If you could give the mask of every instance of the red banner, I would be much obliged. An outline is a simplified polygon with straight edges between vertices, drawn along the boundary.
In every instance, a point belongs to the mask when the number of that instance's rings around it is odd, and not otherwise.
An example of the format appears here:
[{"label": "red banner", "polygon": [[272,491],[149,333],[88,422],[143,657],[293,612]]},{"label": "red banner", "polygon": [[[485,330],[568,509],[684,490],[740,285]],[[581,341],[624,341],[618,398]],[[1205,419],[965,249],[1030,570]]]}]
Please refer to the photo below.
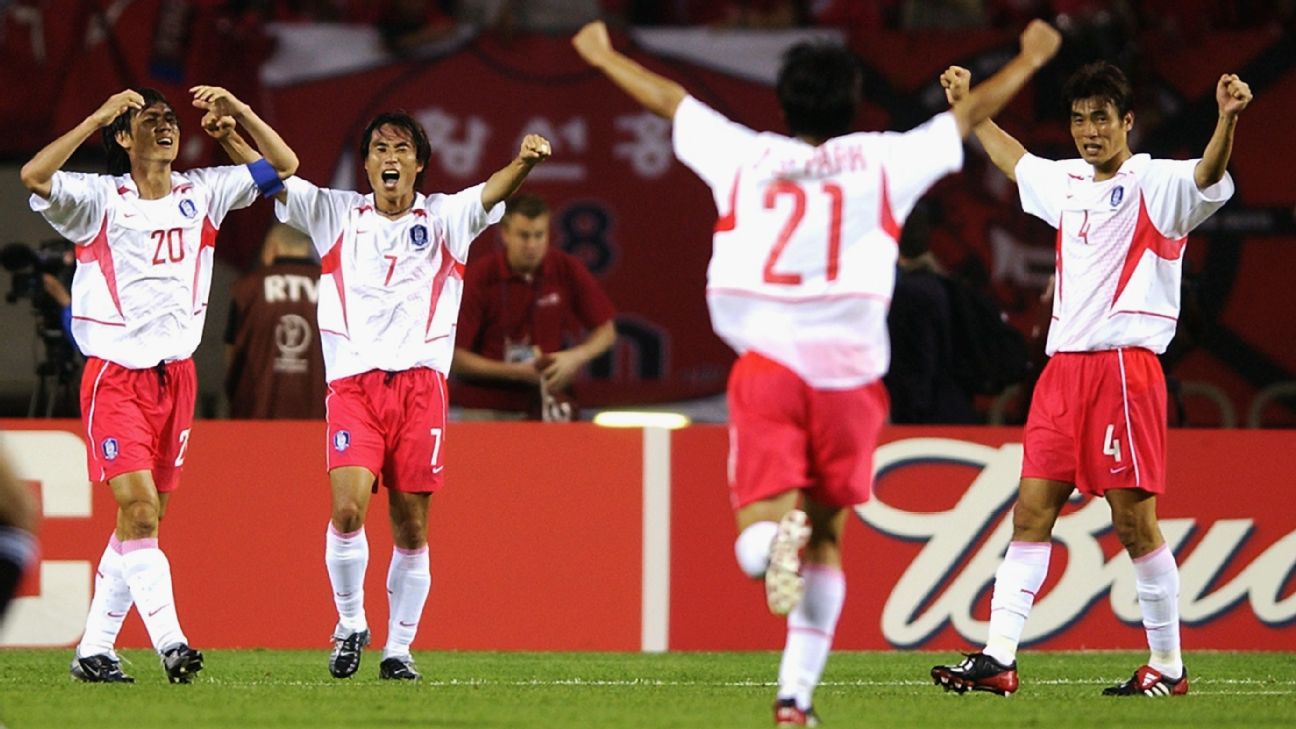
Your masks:
[{"label": "red banner", "polygon": [[[433,499],[430,527],[433,585],[416,649],[656,650],[772,649],[782,644],[780,622],[765,611],[762,588],[743,577],[733,560],[734,525],[723,483],[727,438],[723,427],[695,426],[655,440],[641,431],[574,425],[454,423],[448,433],[448,486]],[[172,563],[182,625],[200,647],[324,647],[335,618],[322,558],[329,494],[323,467],[323,427],[316,423],[199,421],[194,429],[183,481],[164,523],[161,542]],[[977,645],[984,639],[990,584],[1011,530],[1008,521],[1021,459],[1016,429],[888,428],[878,455],[877,494],[846,532],[844,550],[850,592],[835,640],[840,649],[957,648]],[[1293,432],[1170,431],[1169,493],[1159,501],[1162,529],[1180,564],[1184,648],[1296,650],[1296,517],[1282,488],[1293,474],[1274,456],[1296,445]],[[83,444],[77,422],[1,421],[3,445],[21,477],[33,482],[43,503],[42,560],[0,634],[2,644],[69,645],[77,641],[89,602],[94,567],[107,539],[115,506],[106,487],[85,483]],[[1112,535],[1105,501],[1069,505],[1057,524],[1050,575],[1027,625],[1026,644],[1047,649],[1143,647],[1131,565]],[[381,640],[386,612],[383,583],[391,544],[381,496],[370,518],[369,616]],[[147,646],[141,623],[129,617],[120,645]],[[656,514],[652,502],[667,495],[670,507]]]}]

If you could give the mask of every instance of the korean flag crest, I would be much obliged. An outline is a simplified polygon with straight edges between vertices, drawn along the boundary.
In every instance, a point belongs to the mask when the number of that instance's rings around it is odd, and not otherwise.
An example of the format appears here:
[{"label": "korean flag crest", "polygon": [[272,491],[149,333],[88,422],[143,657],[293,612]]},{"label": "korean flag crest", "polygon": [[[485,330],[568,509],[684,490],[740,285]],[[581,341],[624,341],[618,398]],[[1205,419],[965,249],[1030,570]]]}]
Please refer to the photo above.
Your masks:
[{"label": "korean flag crest", "polygon": [[345,430],[340,430],[335,433],[333,437],[333,448],[339,453],[345,452],[349,447],[351,443],[351,437],[349,431]]},{"label": "korean flag crest", "polygon": [[1113,209],[1120,205],[1124,195],[1124,190],[1123,186],[1116,186],[1112,191],[1110,197],[1110,205]]},{"label": "korean flag crest", "polygon": [[413,247],[417,250],[421,250],[427,246],[429,240],[427,227],[422,224],[417,224],[412,226],[409,230],[410,241]]},{"label": "korean flag crest", "polygon": [[185,198],[179,204],[179,211],[184,217],[192,219],[196,216],[196,206],[191,199]]},{"label": "korean flag crest", "polygon": [[108,437],[103,440],[101,446],[104,459],[108,461],[113,461],[119,456],[119,444],[116,438]]}]

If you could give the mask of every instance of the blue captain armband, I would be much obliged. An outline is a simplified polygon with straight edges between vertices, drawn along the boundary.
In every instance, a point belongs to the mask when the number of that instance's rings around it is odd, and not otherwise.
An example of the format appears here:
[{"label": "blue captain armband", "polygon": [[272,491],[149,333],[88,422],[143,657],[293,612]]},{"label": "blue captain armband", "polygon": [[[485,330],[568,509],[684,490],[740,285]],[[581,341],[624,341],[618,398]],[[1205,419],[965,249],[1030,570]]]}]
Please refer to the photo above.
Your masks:
[{"label": "blue captain armband", "polygon": [[285,187],[276,170],[268,161],[263,158],[246,165],[263,197],[269,198],[283,191]]}]

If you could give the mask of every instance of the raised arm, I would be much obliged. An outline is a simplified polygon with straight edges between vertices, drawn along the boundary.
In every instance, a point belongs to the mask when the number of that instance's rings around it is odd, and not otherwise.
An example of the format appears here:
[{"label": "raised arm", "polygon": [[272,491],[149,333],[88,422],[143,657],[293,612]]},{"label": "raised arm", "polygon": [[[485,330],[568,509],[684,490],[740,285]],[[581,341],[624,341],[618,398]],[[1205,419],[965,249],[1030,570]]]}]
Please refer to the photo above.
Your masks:
[{"label": "raised arm", "polygon": [[143,109],[144,99],[138,92],[128,89],[111,96],[94,112],[72,129],[47,145],[22,167],[20,174],[23,184],[31,192],[48,199],[52,191],[52,180],[54,173],[58,171],[85,140],[101,128],[108,125],[118,116],[129,109],[138,110]]},{"label": "raised arm", "polygon": [[954,103],[952,109],[957,121],[960,133],[965,137],[977,124],[996,115],[1034,73],[1056,54],[1061,42],[1061,34],[1041,20],[1033,20],[1020,35],[1021,51],[1002,68],[987,80],[973,88]]},{"label": "raised arm", "polygon": [[1216,127],[1200,161],[1194,170],[1194,179],[1198,189],[1202,191],[1223,179],[1230,158],[1236,124],[1239,114],[1251,101],[1252,93],[1248,85],[1234,74],[1223,74],[1217,84],[1216,96],[1219,107],[1219,115]]},{"label": "raised arm", "polygon": [[482,190],[481,201],[484,208],[489,211],[498,203],[506,199],[520,186],[534,166],[551,156],[551,145],[545,138],[534,134],[529,134],[524,137],[518,154],[509,164],[492,174],[487,180]]},{"label": "raised arm", "polygon": [[[974,126],[973,131],[994,165],[1002,171],[1007,177],[1015,182],[1015,169],[1017,164],[1026,153],[1025,148],[1015,139],[990,119],[986,119]],[[962,67],[952,66],[939,77],[950,105],[956,108],[969,93],[971,73]]]},{"label": "raised arm", "polygon": [[261,119],[248,104],[242,102],[222,87],[200,85],[189,89],[194,94],[193,105],[206,111],[218,118],[227,116],[232,118],[246,129],[260,153],[274,168],[281,180],[292,176],[298,168],[298,158],[278,133]]},{"label": "raised arm", "polygon": [[595,21],[584,26],[572,39],[572,44],[585,61],[601,71],[623,90],[649,111],[667,119],[672,119],[678,106],[688,93],[682,86],[645,68],[622,54],[612,47],[605,24],[601,21]]},{"label": "raised arm", "polygon": [[260,154],[247,143],[236,130],[236,124],[233,118],[228,116],[217,116],[211,112],[207,112],[201,121],[201,125],[205,132],[217,142],[233,162],[237,164],[247,164],[262,158]]}]

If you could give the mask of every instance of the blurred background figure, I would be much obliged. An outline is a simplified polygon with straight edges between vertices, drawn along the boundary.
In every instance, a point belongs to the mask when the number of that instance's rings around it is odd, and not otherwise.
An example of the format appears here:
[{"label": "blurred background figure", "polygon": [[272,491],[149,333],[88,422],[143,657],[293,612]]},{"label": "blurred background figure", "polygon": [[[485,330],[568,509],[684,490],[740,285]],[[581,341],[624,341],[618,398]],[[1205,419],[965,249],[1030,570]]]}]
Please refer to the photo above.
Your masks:
[{"label": "blurred background figure", "polygon": [[2,619],[15,594],[24,571],[36,556],[37,550],[35,535],[37,512],[33,499],[27,489],[10,470],[7,458],[0,451],[0,619]]},{"label": "blurred background figure", "polygon": [[224,389],[229,400],[231,418],[319,419],[324,417],[325,380],[323,359],[315,311],[321,266],[311,257],[311,239],[285,224],[275,224],[268,230],[262,250],[263,267],[241,278],[233,285],[231,306],[225,335],[227,372]]},{"label": "blurred background figure", "polygon": [[954,378],[954,321],[949,286],[954,285],[927,246],[936,205],[926,199],[918,204],[903,228],[900,239],[897,278],[888,318],[892,364],[884,379],[891,401],[891,422],[899,424],[935,423],[968,424],[979,422],[969,393]]},{"label": "blurred background figure", "polygon": [[70,288],[74,267],[73,245],[62,238],[44,240],[36,247],[17,242],[7,244],[0,252],[0,264],[12,274],[10,286],[4,298],[12,305],[24,300],[29,301],[39,346],[36,350],[35,372],[37,380],[28,403],[27,417],[75,417],[80,414],[75,390],[83,360],[72,336],[71,327],[72,318]]},{"label": "blurred background figure", "polygon": [[503,246],[491,255],[471,262],[466,271],[464,300],[459,321],[452,371],[459,379],[451,389],[452,402],[460,408],[456,415],[466,419],[526,419],[564,421],[575,419],[579,409],[570,387],[585,364],[609,350],[616,341],[615,309],[606,294],[579,258],[549,245],[550,210],[542,198],[519,193],[509,200],[500,229]]}]

